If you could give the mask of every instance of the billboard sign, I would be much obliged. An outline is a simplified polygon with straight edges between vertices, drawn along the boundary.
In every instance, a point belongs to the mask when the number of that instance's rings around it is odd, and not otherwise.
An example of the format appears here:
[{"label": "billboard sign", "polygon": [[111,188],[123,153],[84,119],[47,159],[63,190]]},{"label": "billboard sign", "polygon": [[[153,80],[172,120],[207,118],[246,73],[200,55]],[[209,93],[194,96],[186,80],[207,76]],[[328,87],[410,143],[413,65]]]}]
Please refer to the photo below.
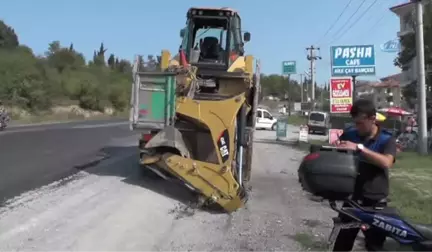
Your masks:
[{"label": "billboard sign", "polygon": [[330,81],[330,109],[331,113],[349,113],[353,103],[353,91],[352,78],[332,78]]},{"label": "billboard sign", "polygon": [[331,64],[332,77],[351,76],[356,76],[375,75],[375,54],[374,45],[356,45],[352,46],[332,46],[330,50],[332,59]]},{"label": "billboard sign", "polygon": [[287,75],[296,74],[296,61],[283,61],[282,64],[282,75]]},{"label": "billboard sign", "polygon": [[400,43],[399,39],[393,39],[395,40],[390,40],[380,46],[382,52],[393,53],[399,52],[400,50]]}]

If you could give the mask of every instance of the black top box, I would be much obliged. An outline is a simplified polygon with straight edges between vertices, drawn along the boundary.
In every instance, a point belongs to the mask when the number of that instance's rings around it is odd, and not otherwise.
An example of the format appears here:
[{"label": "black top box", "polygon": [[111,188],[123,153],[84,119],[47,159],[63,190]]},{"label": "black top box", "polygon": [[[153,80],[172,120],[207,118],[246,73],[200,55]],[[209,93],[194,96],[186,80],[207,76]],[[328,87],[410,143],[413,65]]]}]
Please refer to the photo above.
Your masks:
[{"label": "black top box", "polygon": [[306,191],[329,200],[343,200],[353,194],[356,180],[358,174],[357,159],[352,151],[342,150],[328,146],[316,147],[317,146],[311,148],[311,153],[305,156],[298,170],[299,180]]}]

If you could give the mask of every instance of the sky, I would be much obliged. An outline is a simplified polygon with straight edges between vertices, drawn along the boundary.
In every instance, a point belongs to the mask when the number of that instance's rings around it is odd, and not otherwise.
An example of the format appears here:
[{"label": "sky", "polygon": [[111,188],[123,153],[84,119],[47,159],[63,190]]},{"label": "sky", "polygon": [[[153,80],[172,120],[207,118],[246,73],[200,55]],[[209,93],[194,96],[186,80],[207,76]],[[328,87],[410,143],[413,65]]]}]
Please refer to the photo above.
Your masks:
[{"label": "sky", "polygon": [[[1,2],[0,18],[15,29],[21,43],[31,47],[36,54],[43,54],[47,49],[49,43],[57,39],[64,47],[73,42],[75,50],[82,52],[89,60],[102,41],[108,50],[107,54],[112,53],[119,57],[132,60],[135,54],[149,55],[159,55],[162,49],[168,49],[174,54],[181,42],[179,31],[185,24],[187,10],[191,7],[231,7],[238,11],[242,19],[242,29],[251,33],[251,41],[245,45],[246,52],[261,60],[262,72],[266,74],[280,74],[283,60],[297,60],[297,73],[303,72],[309,68],[306,48],[311,46],[320,47],[321,60],[316,63],[316,79],[319,85],[328,81],[331,76],[330,61],[330,46],[374,44],[376,52],[376,76],[362,79],[375,80],[401,71],[393,65],[393,60],[398,54],[381,52],[379,46],[389,40],[394,39],[399,28],[399,18],[389,10],[389,7],[409,1],[407,0],[364,0],[353,0],[349,6],[343,13],[339,21],[335,22],[349,0],[223,0],[160,0],[156,1],[144,0],[76,0],[70,1],[48,0],[15,0]],[[298,74],[292,78],[300,78]],[[327,29],[332,28],[326,35]]]}]

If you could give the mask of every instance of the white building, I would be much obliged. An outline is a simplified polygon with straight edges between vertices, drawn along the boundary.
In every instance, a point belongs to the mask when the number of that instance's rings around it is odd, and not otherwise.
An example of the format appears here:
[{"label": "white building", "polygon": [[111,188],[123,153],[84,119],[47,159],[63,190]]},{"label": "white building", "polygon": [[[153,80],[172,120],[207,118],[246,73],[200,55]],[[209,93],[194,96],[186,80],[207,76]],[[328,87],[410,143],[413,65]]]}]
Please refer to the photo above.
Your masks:
[{"label": "white building", "polygon": [[[416,32],[412,26],[412,21],[415,20],[415,3],[410,1],[410,2],[405,3],[391,7],[390,10],[398,16],[400,20],[400,29],[396,36],[400,37],[407,34]],[[407,65],[409,69],[405,71],[402,71],[401,86],[405,86],[405,85],[409,84],[417,79],[417,70],[418,66],[417,62],[416,57]],[[423,0],[422,2],[425,4],[431,3],[431,0]],[[401,49],[402,51],[402,46]]]},{"label": "white building", "polygon": [[[415,3],[409,2],[391,7],[390,10],[398,16],[400,20],[400,29],[396,36],[401,37],[407,34],[415,32],[411,24],[415,16]],[[401,81],[402,87],[406,85],[417,79],[417,62],[415,58],[408,64],[409,69],[402,72]],[[402,46],[401,49],[402,51]]]}]

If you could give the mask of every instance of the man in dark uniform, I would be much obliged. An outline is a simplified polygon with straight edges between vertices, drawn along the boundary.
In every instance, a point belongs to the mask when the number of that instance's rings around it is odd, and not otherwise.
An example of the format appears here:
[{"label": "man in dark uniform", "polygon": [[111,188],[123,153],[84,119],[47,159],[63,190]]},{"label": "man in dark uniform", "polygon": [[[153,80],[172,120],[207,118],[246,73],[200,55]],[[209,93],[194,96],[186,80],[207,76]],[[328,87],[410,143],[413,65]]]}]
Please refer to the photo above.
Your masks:
[{"label": "man in dark uniform", "polygon": [[[355,126],[347,129],[342,134],[336,144],[340,147],[357,151],[359,155],[359,174],[356,181],[355,190],[352,199],[356,201],[363,206],[381,208],[386,206],[389,189],[389,180],[388,169],[392,167],[395,161],[396,149],[396,142],[394,137],[388,132],[380,128],[376,123],[376,110],[372,101],[361,99],[355,102],[351,109],[350,114],[354,122]],[[333,251],[351,251],[358,233],[359,229],[342,229],[336,239]],[[381,248],[385,240],[385,236],[373,229],[370,229],[363,233],[365,234],[366,249],[371,250],[375,250]],[[341,221],[350,221],[346,216],[340,215]]]}]

